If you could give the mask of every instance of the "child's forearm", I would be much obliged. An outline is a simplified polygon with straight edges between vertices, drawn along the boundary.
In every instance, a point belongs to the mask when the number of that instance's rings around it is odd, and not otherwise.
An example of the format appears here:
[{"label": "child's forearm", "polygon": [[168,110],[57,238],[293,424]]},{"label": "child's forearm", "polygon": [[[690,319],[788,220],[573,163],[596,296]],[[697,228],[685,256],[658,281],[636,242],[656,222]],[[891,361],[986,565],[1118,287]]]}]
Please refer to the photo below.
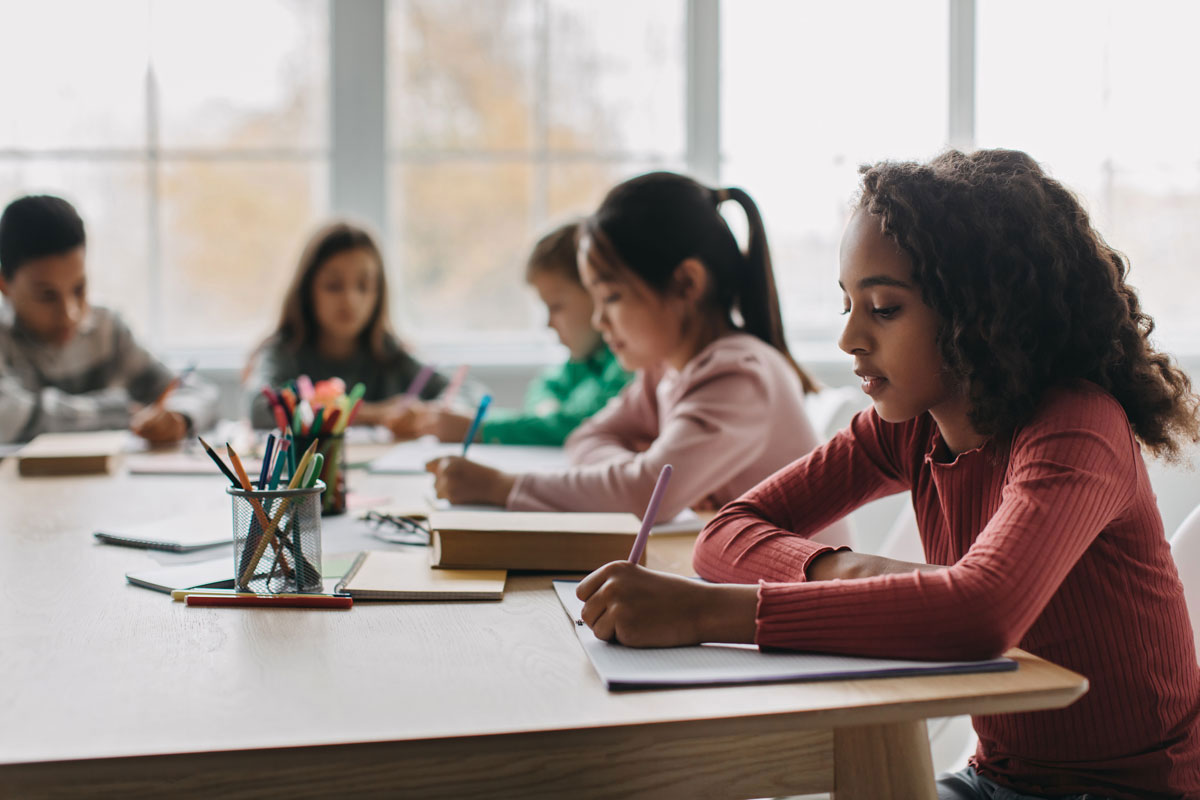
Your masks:
[{"label": "child's forearm", "polygon": [[888,574],[903,574],[915,571],[932,571],[946,569],[944,566],[894,560],[880,556],[858,553],[847,550],[840,550],[823,553],[814,558],[808,567],[806,578],[810,581],[865,578]]},{"label": "child's forearm", "polygon": [[758,585],[743,585],[729,584],[707,586],[709,593],[707,609],[702,615],[700,642],[755,643]]}]

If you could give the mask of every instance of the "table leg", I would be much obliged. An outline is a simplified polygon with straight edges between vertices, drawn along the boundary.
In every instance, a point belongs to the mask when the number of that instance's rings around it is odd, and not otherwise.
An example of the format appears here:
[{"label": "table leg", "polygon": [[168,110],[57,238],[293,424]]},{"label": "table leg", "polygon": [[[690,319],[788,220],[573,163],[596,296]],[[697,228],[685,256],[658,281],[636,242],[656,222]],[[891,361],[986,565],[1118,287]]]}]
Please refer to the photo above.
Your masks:
[{"label": "table leg", "polygon": [[925,720],[886,724],[834,730],[834,789],[832,797],[838,800],[936,800],[931,756]]}]

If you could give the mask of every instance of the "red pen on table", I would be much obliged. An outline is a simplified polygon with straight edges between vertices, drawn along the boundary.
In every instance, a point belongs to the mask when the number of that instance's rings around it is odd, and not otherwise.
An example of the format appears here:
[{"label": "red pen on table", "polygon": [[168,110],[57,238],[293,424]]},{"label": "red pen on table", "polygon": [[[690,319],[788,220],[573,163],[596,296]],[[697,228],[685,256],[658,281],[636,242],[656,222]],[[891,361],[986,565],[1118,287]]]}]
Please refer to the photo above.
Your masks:
[{"label": "red pen on table", "polygon": [[213,595],[193,594],[185,597],[186,606],[211,607],[285,607],[350,609],[353,604],[353,598],[349,596],[323,595],[291,595],[283,596],[261,595],[257,596],[243,593],[235,595]]}]

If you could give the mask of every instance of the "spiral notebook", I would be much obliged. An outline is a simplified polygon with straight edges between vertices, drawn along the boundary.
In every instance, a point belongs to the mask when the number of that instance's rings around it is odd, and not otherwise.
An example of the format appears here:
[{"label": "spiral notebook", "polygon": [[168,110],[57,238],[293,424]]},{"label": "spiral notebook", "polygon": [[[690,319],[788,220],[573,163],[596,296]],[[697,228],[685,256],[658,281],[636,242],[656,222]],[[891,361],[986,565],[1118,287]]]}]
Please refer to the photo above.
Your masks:
[{"label": "spiral notebook", "polygon": [[392,551],[362,551],[336,588],[334,592],[349,594],[357,600],[500,600],[503,595],[507,574],[505,570],[483,569],[477,570],[431,569],[428,549],[423,547]]},{"label": "spiral notebook", "polygon": [[212,508],[202,511],[178,515],[148,523],[107,527],[94,533],[95,538],[103,543],[131,547],[178,552],[189,552],[232,543],[231,512],[226,504],[214,504]]}]

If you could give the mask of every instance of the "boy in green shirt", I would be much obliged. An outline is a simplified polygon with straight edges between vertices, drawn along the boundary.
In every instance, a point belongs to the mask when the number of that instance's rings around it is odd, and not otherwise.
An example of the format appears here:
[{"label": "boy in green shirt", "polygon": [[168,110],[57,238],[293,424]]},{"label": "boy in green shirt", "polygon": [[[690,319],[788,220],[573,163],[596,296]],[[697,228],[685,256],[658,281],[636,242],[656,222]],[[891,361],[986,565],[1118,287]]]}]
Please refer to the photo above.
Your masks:
[{"label": "boy in green shirt", "polygon": [[[631,376],[621,368],[611,352],[591,325],[592,300],[580,281],[576,258],[576,235],[578,223],[573,222],[555,229],[536,244],[527,263],[526,280],[537,292],[548,311],[548,323],[570,354],[569,360],[561,366],[547,369],[530,383],[522,411],[492,411],[481,427],[477,440],[489,443],[561,446],[567,437],[578,425],[598,411],[627,384]],[[473,419],[450,410],[430,407],[423,418],[423,432],[435,434],[442,441],[462,442]]]}]

